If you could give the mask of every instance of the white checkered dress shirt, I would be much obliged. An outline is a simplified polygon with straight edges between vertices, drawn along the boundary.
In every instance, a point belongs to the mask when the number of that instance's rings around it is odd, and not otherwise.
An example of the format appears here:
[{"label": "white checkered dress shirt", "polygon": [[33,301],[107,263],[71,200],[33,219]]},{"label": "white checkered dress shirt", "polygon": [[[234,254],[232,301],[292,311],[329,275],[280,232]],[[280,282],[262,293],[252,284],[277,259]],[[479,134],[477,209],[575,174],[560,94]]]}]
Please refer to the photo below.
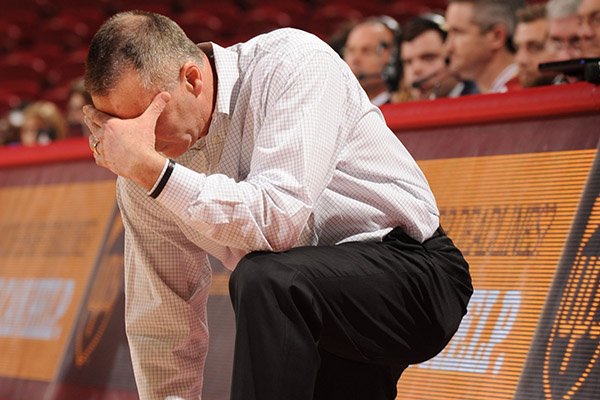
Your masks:
[{"label": "white checkered dress shirt", "polygon": [[438,210],[426,180],[413,159],[387,126],[379,109],[372,105],[348,67],[329,46],[312,35],[293,29],[282,29],[225,49],[213,44],[218,80],[217,102],[208,134],[179,158],[170,179],[157,199],[151,199],[144,190],[128,180],[118,178],[118,200],[125,224],[126,324],[138,390],[142,399],[164,399],[168,395],[199,399],[208,342],[206,310],[212,274],[206,254],[211,254],[232,270],[245,254],[254,250],[282,251],[298,245],[327,245],[354,240],[379,240],[395,226],[402,226],[407,233],[419,240],[429,238],[438,226]]}]

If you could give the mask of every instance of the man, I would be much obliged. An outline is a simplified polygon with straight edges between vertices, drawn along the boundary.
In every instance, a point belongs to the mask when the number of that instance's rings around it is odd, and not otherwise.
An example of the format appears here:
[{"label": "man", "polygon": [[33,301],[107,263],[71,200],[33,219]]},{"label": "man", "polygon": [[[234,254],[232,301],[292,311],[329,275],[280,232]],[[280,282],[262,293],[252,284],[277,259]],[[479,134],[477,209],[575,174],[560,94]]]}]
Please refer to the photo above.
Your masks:
[{"label": "man", "polygon": [[465,83],[459,81],[448,71],[446,52],[444,45],[447,34],[445,27],[445,20],[443,16],[435,13],[428,13],[409,20],[403,27],[403,38],[400,51],[403,68],[403,77],[405,84],[409,89],[411,100],[418,100],[433,99],[441,97],[456,97],[467,94],[465,90]]},{"label": "man", "polygon": [[549,51],[551,52],[553,61],[563,61],[581,57],[581,44],[578,31],[579,27],[577,12],[580,0],[550,0],[547,4],[547,14],[549,34],[548,41]]},{"label": "man", "polygon": [[459,325],[472,290],[466,261],[440,228],[435,200],[419,168],[385,123],[378,108],[372,105],[348,67],[327,44],[307,33],[291,29],[278,30],[225,49],[211,42],[195,46],[172,20],[162,16],[138,11],[117,14],[107,21],[91,40],[85,79],[95,105],[84,110],[91,131],[90,144],[97,164],[117,173],[118,201],[125,226],[126,326],[140,399],[198,398],[202,388],[202,374],[208,343],[206,308],[211,279],[208,253],[233,270],[229,288],[235,314],[236,332],[231,398],[235,400],[304,399],[395,399],[397,378],[408,364],[424,361],[441,351]]},{"label": "man", "polygon": [[600,0],[581,0],[578,10],[579,28],[579,34],[581,41],[582,55],[585,57],[600,57]]},{"label": "man", "polygon": [[474,80],[481,93],[501,93],[518,86],[517,77],[517,67],[514,63],[514,50],[512,44],[512,35],[514,30],[516,18],[514,11],[519,2],[515,1],[473,0],[449,0],[446,15],[448,34],[447,44],[449,53],[450,65],[450,70],[464,80]]},{"label": "man", "polygon": [[518,74],[519,82],[522,87],[530,87],[551,84],[554,78],[554,74],[545,74],[539,71],[539,64],[553,60],[546,44],[548,33],[548,24],[546,18],[546,6],[543,4],[533,4],[517,12],[518,22],[515,30],[514,41],[516,52],[515,60],[518,66]]},{"label": "man", "polygon": [[390,102],[392,92],[397,89],[399,70],[398,50],[400,31],[398,23],[392,17],[382,16],[367,19],[353,27],[348,34],[343,51],[343,58],[358,79],[361,85],[374,105],[379,106]]}]

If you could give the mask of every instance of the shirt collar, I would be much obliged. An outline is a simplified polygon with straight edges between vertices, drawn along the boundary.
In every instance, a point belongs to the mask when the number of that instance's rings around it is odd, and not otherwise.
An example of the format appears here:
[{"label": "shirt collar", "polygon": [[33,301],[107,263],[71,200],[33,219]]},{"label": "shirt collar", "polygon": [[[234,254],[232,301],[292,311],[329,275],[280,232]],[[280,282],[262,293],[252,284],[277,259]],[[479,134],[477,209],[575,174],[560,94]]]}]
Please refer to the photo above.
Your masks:
[{"label": "shirt collar", "polygon": [[515,64],[510,64],[498,75],[491,87],[490,92],[495,93],[502,93],[507,91],[507,82],[514,78],[518,72],[518,66]]},{"label": "shirt collar", "polygon": [[231,104],[234,87],[239,78],[238,63],[238,53],[224,48],[212,42],[212,46],[217,77],[217,95],[214,113],[217,113],[229,115],[231,111]]},{"label": "shirt collar", "polygon": [[371,99],[371,103],[378,107],[383,105],[389,102],[391,98],[391,93],[387,91],[385,91]]}]

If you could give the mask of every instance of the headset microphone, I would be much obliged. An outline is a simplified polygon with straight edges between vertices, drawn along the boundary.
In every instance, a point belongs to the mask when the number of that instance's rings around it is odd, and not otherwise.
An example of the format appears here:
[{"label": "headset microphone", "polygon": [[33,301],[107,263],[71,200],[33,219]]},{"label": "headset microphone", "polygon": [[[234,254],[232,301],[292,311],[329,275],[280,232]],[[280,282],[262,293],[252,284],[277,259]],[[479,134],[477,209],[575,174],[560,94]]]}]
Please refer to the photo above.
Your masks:
[{"label": "headset microphone", "polygon": [[422,78],[411,83],[411,87],[415,89],[422,89],[422,86],[427,82],[437,75],[440,71],[436,71]]}]

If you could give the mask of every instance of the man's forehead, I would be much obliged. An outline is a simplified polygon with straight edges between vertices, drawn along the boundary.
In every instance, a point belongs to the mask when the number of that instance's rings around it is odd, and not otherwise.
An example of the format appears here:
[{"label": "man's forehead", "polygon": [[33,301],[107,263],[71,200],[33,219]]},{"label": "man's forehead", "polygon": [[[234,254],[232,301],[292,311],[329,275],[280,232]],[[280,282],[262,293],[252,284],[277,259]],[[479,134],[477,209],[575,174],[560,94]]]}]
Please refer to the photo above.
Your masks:
[{"label": "man's forehead", "polygon": [[348,44],[369,42],[374,40],[377,41],[383,38],[390,38],[394,35],[385,28],[380,24],[372,23],[362,23],[364,24],[357,25],[351,32],[348,38]]},{"label": "man's forehead", "polygon": [[455,2],[449,4],[446,13],[446,23],[452,25],[457,26],[459,25],[464,26],[471,25],[475,23],[473,19],[474,15],[474,4],[467,2]]},{"label": "man's forehead", "polygon": [[144,88],[137,72],[130,68],[122,73],[119,79],[112,89],[110,89],[106,95],[100,96],[91,95],[95,107],[99,110],[103,112],[119,118],[134,118],[142,114],[151,102],[152,98],[150,91]]},{"label": "man's forehead", "polygon": [[96,96],[92,95],[92,101],[96,109],[112,116],[124,119],[136,118],[142,114],[151,102],[151,98],[141,95],[143,96],[136,95],[132,93],[112,90],[106,96]]},{"label": "man's forehead", "polygon": [[590,13],[600,11],[600,0],[582,0],[579,7],[579,13]]},{"label": "man's forehead", "polygon": [[515,30],[515,36],[526,34],[528,35],[535,34],[545,35],[547,32],[547,21],[544,19],[538,19],[538,20],[527,22],[520,22],[517,26]]}]

